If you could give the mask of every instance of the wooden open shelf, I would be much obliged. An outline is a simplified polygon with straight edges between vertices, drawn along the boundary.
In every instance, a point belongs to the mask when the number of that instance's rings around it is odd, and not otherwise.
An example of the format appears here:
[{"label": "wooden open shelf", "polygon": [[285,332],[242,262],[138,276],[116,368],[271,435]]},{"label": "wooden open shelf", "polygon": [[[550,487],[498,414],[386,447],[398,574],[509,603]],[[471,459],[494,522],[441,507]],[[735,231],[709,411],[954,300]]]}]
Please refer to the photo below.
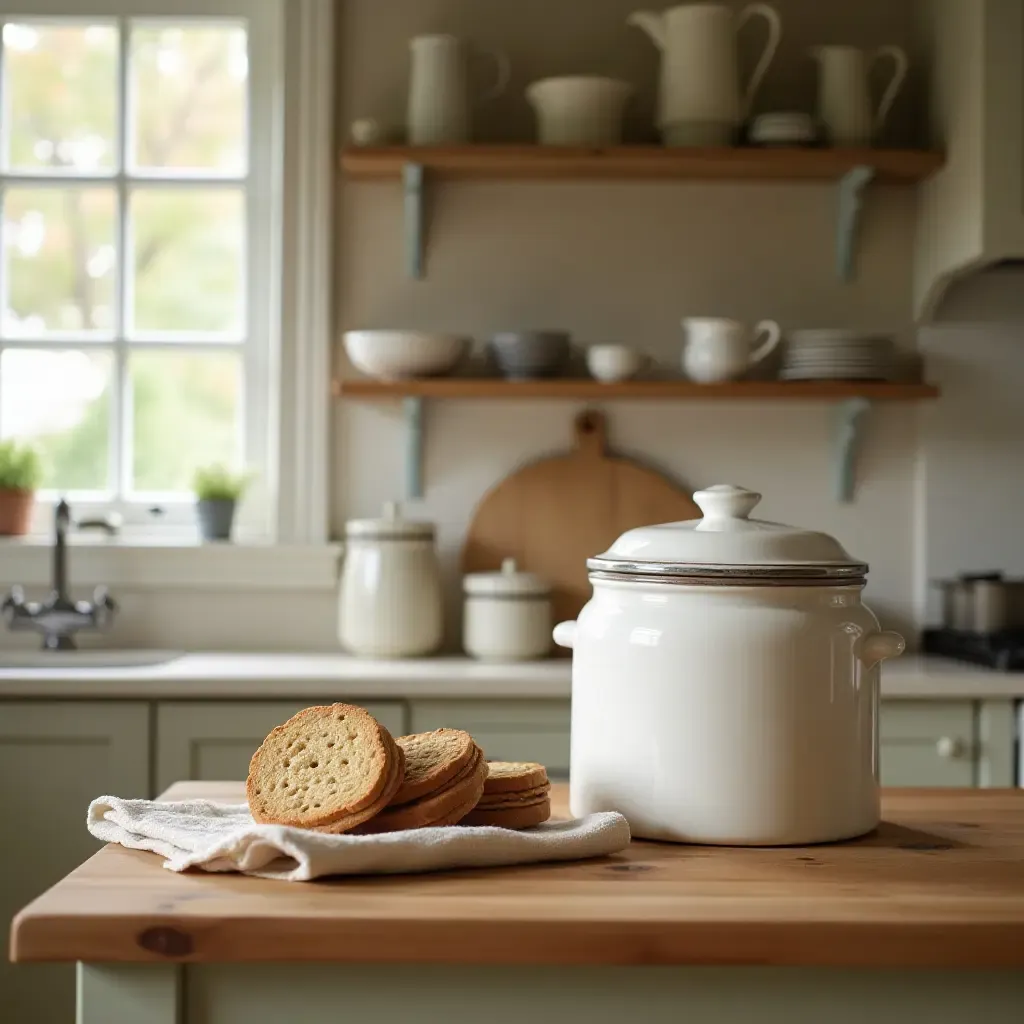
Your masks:
[{"label": "wooden open shelf", "polygon": [[559,399],[594,400],[652,399],[669,400],[711,399],[732,400],[803,400],[842,401],[850,399],[909,401],[938,398],[939,388],[928,383],[836,381],[795,382],[750,380],[712,384],[697,384],[682,380],[652,381],[630,381],[607,384],[588,379],[559,379],[520,381],[497,379],[435,378],[390,382],[360,378],[333,381],[334,396],[365,400],[409,398],[436,399]]},{"label": "wooden open shelf", "polygon": [[944,156],[936,152],[909,150],[811,148],[669,148],[657,146],[624,146],[601,149],[528,145],[469,145],[452,147],[349,147],[342,151],[341,169],[351,180],[378,180],[401,179],[405,166],[414,163],[438,178],[573,180],[583,179],[690,180],[753,180],[836,181],[858,166],[873,167],[880,182],[910,184],[927,178],[944,164]]}]

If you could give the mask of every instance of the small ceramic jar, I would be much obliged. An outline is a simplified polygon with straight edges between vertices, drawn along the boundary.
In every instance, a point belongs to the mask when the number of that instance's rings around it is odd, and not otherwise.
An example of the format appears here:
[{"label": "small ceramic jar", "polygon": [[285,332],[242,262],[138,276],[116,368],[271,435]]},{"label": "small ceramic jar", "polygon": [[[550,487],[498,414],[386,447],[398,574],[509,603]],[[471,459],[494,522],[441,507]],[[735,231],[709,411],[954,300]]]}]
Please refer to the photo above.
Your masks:
[{"label": "small ceramic jar", "polygon": [[424,656],[433,653],[441,644],[443,622],[441,578],[434,545],[435,529],[433,523],[400,518],[397,503],[387,503],[381,519],[350,520],[347,524],[344,556],[339,585],[339,641],[348,651],[359,656],[389,658]]},{"label": "small ceramic jar", "polygon": [[518,661],[546,657],[551,651],[551,589],[548,583],[533,573],[518,571],[515,559],[504,559],[500,572],[471,574],[464,577],[465,602],[463,632],[463,647],[470,656],[486,661]]}]

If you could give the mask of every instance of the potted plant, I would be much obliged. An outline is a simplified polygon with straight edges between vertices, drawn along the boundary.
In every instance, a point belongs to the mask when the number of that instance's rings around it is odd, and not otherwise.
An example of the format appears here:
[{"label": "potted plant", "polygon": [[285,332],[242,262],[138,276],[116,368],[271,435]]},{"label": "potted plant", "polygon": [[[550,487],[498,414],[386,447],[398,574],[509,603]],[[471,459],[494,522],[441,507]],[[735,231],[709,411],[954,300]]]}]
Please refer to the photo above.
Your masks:
[{"label": "potted plant", "polygon": [[221,463],[196,469],[194,480],[194,489],[197,500],[197,511],[200,534],[204,541],[222,541],[230,539],[236,506],[251,479],[248,473],[234,473]]},{"label": "potted plant", "polygon": [[34,495],[42,476],[42,466],[38,455],[34,448],[14,440],[0,441],[0,535],[11,536],[25,535],[29,532]]}]

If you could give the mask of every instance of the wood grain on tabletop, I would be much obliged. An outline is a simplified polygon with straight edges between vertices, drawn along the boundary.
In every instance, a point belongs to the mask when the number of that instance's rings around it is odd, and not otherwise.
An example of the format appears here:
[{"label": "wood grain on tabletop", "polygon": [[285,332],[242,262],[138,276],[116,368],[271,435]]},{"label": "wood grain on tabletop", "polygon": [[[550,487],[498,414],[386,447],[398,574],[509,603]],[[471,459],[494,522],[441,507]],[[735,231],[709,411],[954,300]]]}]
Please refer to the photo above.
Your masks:
[{"label": "wood grain on tabletop", "polygon": [[[618,964],[757,964],[823,966],[1024,966],[1024,790],[888,790],[883,797],[884,826],[860,841],[815,847],[762,849],[718,848],[639,842],[613,857],[571,863],[292,884],[223,874],[171,874],[153,854],[108,846],[21,912],[13,926],[12,957],[18,961],[205,962],[278,961]],[[244,799],[241,783],[180,783],[165,794],[171,799],[210,798],[234,803]],[[566,789],[554,790],[556,812],[566,813]]]},{"label": "wood grain on tabletop", "polygon": [[591,594],[585,560],[603,552],[626,530],[649,524],[699,518],[700,512],[688,493],[660,473],[607,452],[605,417],[592,409],[575,417],[575,448],[566,454],[543,459],[521,468],[492,488],[477,505],[468,528],[462,556],[462,573],[497,571],[505,558],[514,557],[520,569],[536,573],[551,583],[554,622],[575,618]]}]

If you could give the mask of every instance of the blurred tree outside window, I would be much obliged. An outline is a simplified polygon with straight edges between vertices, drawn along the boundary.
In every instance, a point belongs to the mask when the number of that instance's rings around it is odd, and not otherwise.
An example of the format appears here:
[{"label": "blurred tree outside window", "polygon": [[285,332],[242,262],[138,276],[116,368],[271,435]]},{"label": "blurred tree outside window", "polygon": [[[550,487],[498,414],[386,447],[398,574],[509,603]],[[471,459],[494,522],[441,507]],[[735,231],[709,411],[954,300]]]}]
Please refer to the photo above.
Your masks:
[{"label": "blurred tree outside window", "polygon": [[44,457],[45,489],[125,503],[157,495],[187,494],[195,466],[218,461],[240,466],[246,459],[244,436],[249,305],[247,293],[250,87],[247,24],[236,19],[88,18],[88,0],[78,0],[68,18],[4,20],[2,31],[3,104],[0,108],[0,184],[3,198],[0,275],[0,436],[30,440]]}]

